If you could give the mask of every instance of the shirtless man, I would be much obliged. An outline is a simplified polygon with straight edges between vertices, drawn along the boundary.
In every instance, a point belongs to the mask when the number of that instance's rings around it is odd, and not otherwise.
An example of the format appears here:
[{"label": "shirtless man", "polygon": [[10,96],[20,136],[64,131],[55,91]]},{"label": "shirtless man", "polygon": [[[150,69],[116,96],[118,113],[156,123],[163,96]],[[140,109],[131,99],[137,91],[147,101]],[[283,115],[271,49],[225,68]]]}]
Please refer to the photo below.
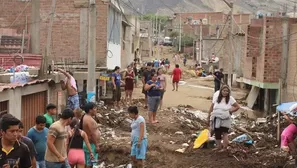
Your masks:
[{"label": "shirtless man", "polygon": [[72,73],[71,72],[67,72],[59,68],[57,68],[57,72],[58,71],[62,73],[66,76],[65,80],[62,80],[60,81],[62,89],[65,90],[67,89],[68,97],[67,107],[73,110],[79,108],[79,98],[77,88],[76,82],[74,78]]},{"label": "shirtless man", "polygon": [[[80,123],[80,129],[81,129],[86,132],[90,142],[92,150],[92,152],[94,155],[95,160],[98,160],[99,145],[100,139],[100,134],[96,121],[92,118],[96,115],[97,111],[97,107],[95,103],[90,102],[85,105],[85,113],[82,117]],[[84,142],[83,147],[85,154],[85,161],[86,167],[92,168],[92,164],[90,161],[90,156],[89,151],[85,143]]]}]

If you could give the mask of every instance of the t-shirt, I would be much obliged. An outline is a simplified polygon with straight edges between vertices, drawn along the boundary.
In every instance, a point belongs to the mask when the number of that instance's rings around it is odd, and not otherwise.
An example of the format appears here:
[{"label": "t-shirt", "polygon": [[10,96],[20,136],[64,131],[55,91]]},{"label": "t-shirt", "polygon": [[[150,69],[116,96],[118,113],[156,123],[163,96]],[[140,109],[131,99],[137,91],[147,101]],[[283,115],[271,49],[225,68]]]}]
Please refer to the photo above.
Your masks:
[{"label": "t-shirt", "polygon": [[144,123],[144,138],[148,137],[147,136],[147,132],[146,128],[145,119],[141,116],[139,115],[137,119],[132,121],[131,126],[132,131],[131,133],[132,139],[135,137],[139,137],[140,135],[140,123]]},{"label": "t-shirt", "polygon": [[236,101],[231,95],[228,103],[227,105],[226,102],[225,98],[222,98],[221,102],[219,103],[217,102],[219,95],[219,91],[217,91],[216,93],[215,91],[212,102],[214,104],[213,111],[216,112],[228,112],[229,114],[229,111],[236,102]]},{"label": "t-shirt", "polygon": [[155,60],[154,63],[154,67],[159,67],[160,62],[157,60]]},{"label": "t-shirt", "polygon": [[[66,143],[67,135],[68,135],[66,131],[65,126],[62,125],[61,121],[56,121],[58,122],[53,123],[50,127],[48,131],[48,136],[52,136],[55,137],[55,141],[54,144],[57,150],[63,157],[67,157],[67,150]],[[49,150],[48,145],[46,148],[45,156],[45,160],[49,162],[59,162],[59,160],[57,156]]]},{"label": "t-shirt", "polygon": [[35,147],[37,153],[36,156],[36,160],[39,161],[44,161],[44,158],[47,144],[47,140],[48,128],[44,128],[42,131],[38,131],[33,127],[31,128],[30,128],[27,134],[27,137],[31,139]]},{"label": "t-shirt", "polygon": [[113,73],[112,76],[113,78],[114,76],[116,86],[120,86],[121,84],[121,74],[117,73]]},{"label": "t-shirt", "polygon": [[160,87],[161,89],[161,85],[160,81],[158,81],[154,82],[150,80],[150,81],[147,82],[148,85],[150,85],[154,83],[158,86],[155,86],[151,88],[151,89],[147,91],[147,95],[151,97],[157,96],[161,96],[161,92]]},{"label": "t-shirt", "polygon": [[149,72],[149,70],[144,70],[143,74],[145,82],[146,84],[150,79],[151,81],[151,74],[155,72],[154,68],[153,70],[152,68]]},{"label": "t-shirt", "polygon": [[215,80],[215,82],[221,82],[221,81],[224,76],[225,75],[221,72],[219,71],[215,71],[217,72],[214,72],[214,75],[217,77],[213,80]]},{"label": "t-shirt", "polygon": [[175,68],[173,71],[173,80],[180,80],[182,72],[180,68]]},{"label": "t-shirt", "polygon": [[25,136],[22,136],[20,141],[25,144],[26,144],[30,152],[30,156],[33,157],[35,157],[37,153],[34,145],[31,139]]},{"label": "t-shirt", "polygon": [[53,116],[52,116],[47,113],[45,114],[44,115],[45,119],[46,117],[46,127],[48,128],[55,122]]},{"label": "t-shirt", "polygon": [[29,168],[32,166],[31,161],[30,153],[28,147],[24,143],[17,141],[15,143],[12,149],[13,150],[7,151],[4,149],[3,149],[1,139],[0,140],[0,148],[3,150],[0,150],[0,167],[3,167],[4,164],[9,164],[11,168],[14,167],[25,168]]}]

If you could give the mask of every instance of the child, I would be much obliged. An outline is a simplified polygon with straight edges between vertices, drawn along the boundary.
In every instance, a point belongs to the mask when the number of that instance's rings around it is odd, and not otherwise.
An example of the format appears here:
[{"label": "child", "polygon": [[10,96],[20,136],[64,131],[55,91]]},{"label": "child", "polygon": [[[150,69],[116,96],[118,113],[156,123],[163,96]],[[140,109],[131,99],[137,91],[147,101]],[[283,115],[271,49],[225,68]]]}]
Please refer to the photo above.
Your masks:
[{"label": "child", "polygon": [[284,129],[281,135],[281,149],[285,151],[290,153],[292,156],[296,155],[296,149],[295,145],[294,140],[297,134],[297,125],[287,114],[283,113],[284,117],[291,123],[289,126]]}]

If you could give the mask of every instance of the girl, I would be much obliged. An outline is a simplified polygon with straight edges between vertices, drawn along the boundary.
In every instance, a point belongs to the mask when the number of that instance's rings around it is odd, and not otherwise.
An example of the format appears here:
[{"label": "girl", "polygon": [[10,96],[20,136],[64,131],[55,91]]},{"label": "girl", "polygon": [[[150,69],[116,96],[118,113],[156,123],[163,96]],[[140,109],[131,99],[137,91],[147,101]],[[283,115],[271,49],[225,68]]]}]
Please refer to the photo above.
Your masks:
[{"label": "girl", "polygon": [[135,167],[139,168],[143,168],[143,159],[144,161],[146,157],[147,147],[147,137],[145,120],[143,117],[138,114],[138,108],[135,106],[130,106],[128,109],[129,115],[133,120],[131,126],[132,131],[131,134],[131,140],[132,138],[131,145],[132,145],[131,152],[131,158]]},{"label": "girl", "polygon": [[162,88],[164,89],[160,91],[162,92],[161,93],[160,100],[161,98],[159,107],[160,111],[162,109],[163,101],[164,94],[166,90],[167,84],[167,80],[165,75],[163,74],[164,72],[162,68],[159,68],[157,72],[158,76],[158,79],[160,83]]},{"label": "girl", "polygon": [[145,85],[145,91],[147,91],[148,102],[149,114],[149,122],[152,124],[158,123],[158,121],[156,119],[156,115],[160,102],[161,97],[161,93],[163,89],[160,83],[157,79],[157,75],[156,73],[152,73],[151,76],[152,79],[148,81]]},{"label": "girl", "polygon": [[[229,129],[231,128],[231,117],[232,113],[236,112],[240,107],[238,103],[236,101],[230,94],[231,90],[230,89],[227,85],[225,85],[221,87],[219,94],[214,94],[213,100],[209,112],[208,120],[210,124],[212,131],[214,131],[216,140],[217,147],[218,149],[222,149],[223,147],[223,150],[227,148],[229,143],[228,136]],[[223,140],[223,146],[221,143],[222,138]]]},{"label": "girl", "polygon": [[124,79],[125,79],[125,86],[126,100],[128,104],[131,103],[132,103],[132,95],[134,87],[134,83],[135,75],[133,70],[131,66],[128,66],[127,69],[127,71],[126,71]]},{"label": "girl", "polygon": [[92,151],[88,138],[87,134],[82,130],[81,131],[78,127],[79,121],[78,119],[73,119],[70,125],[71,130],[69,132],[68,130],[69,142],[69,146],[68,161],[72,168],[76,167],[77,168],[84,168],[85,166],[85,162],[88,162],[85,159],[83,147],[83,142],[84,140],[90,152],[90,158],[93,159],[94,159],[94,155],[92,152]]}]

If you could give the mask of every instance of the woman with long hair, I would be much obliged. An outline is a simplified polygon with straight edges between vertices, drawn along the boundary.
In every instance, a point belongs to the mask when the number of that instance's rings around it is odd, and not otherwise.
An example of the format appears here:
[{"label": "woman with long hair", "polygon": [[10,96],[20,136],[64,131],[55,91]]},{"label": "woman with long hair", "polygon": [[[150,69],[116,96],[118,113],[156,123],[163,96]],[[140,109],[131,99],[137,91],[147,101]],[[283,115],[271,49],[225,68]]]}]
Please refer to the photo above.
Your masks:
[{"label": "woman with long hair", "polygon": [[86,164],[85,163],[90,161],[86,160],[85,159],[85,154],[83,148],[83,142],[85,141],[86,144],[88,149],[90,152],[90,158],[93,159],[94,157],[94,155],[91,148],[87,134],[77,126],[79,125],[79,119],[73,119],[70,125],[71,130],[69,132],[68,130],[69,144],[68,161],[72,168],[76,167],[77,168],[84,168]]},{"label": "woman with long hair", "polygon": [[163,100],[164,94],[166,90],[167,84],[167,82],[166,75],[164,75],[164,71],[163,68],[159,68],[157,72],[158,78],[158,79],[160,82],[161,86],[163,89],[162,91],[161,89],[161,94],[160,99],[161,97],[159,108],[159,110],[162,110]]},{"label": "woman with long hair", "polygon": [[121,80],[120,67],[118,66],[116,66],[113,73],[112,74],[112,81],[114,89],[113,92],[113,96],[114,104],[115,108],[120,108],[119,103],[121,99]]},{"label": "woman with long hair", "polygon": [[149,120],[150,124],[154,124],[159,122],[156,120],[156,116],[157,112],[160,102],[161,92],[163,89],[159,81],[157,80],[158,78],[156,73],[152,73],[151,76],[151,80],[150,80],[146,83],[144,88],[147,93],[148,98]]},{"label": "woman with long hair", "polygon": [[[219,94],[214,94],[213,101],[212,99],[212,104],[209,111],[208,122],[209,120],[211,130],[214,131],[216,140],[217,148],[223,150],[227,149],[229,143],[228,136],[229,129],[231,128],[231,117],[232,113],[236,112],[240,107],[239,105],[234,98],[230,95],[231,91],[228,85],[223,85],[220,90]],[[223,140],[223,145],[221,142],[222,138]]]},{"label": "woman with long hair", "polygon": [[127,68],[127,72],[126,70],[124,78],[125,80],[125,95],[126,95],[125,99],[127,103],[127,104],[132,103],[132,95],[134,87],[134,85],[135,75],[133,70],[131,66],[128,66]]}]

